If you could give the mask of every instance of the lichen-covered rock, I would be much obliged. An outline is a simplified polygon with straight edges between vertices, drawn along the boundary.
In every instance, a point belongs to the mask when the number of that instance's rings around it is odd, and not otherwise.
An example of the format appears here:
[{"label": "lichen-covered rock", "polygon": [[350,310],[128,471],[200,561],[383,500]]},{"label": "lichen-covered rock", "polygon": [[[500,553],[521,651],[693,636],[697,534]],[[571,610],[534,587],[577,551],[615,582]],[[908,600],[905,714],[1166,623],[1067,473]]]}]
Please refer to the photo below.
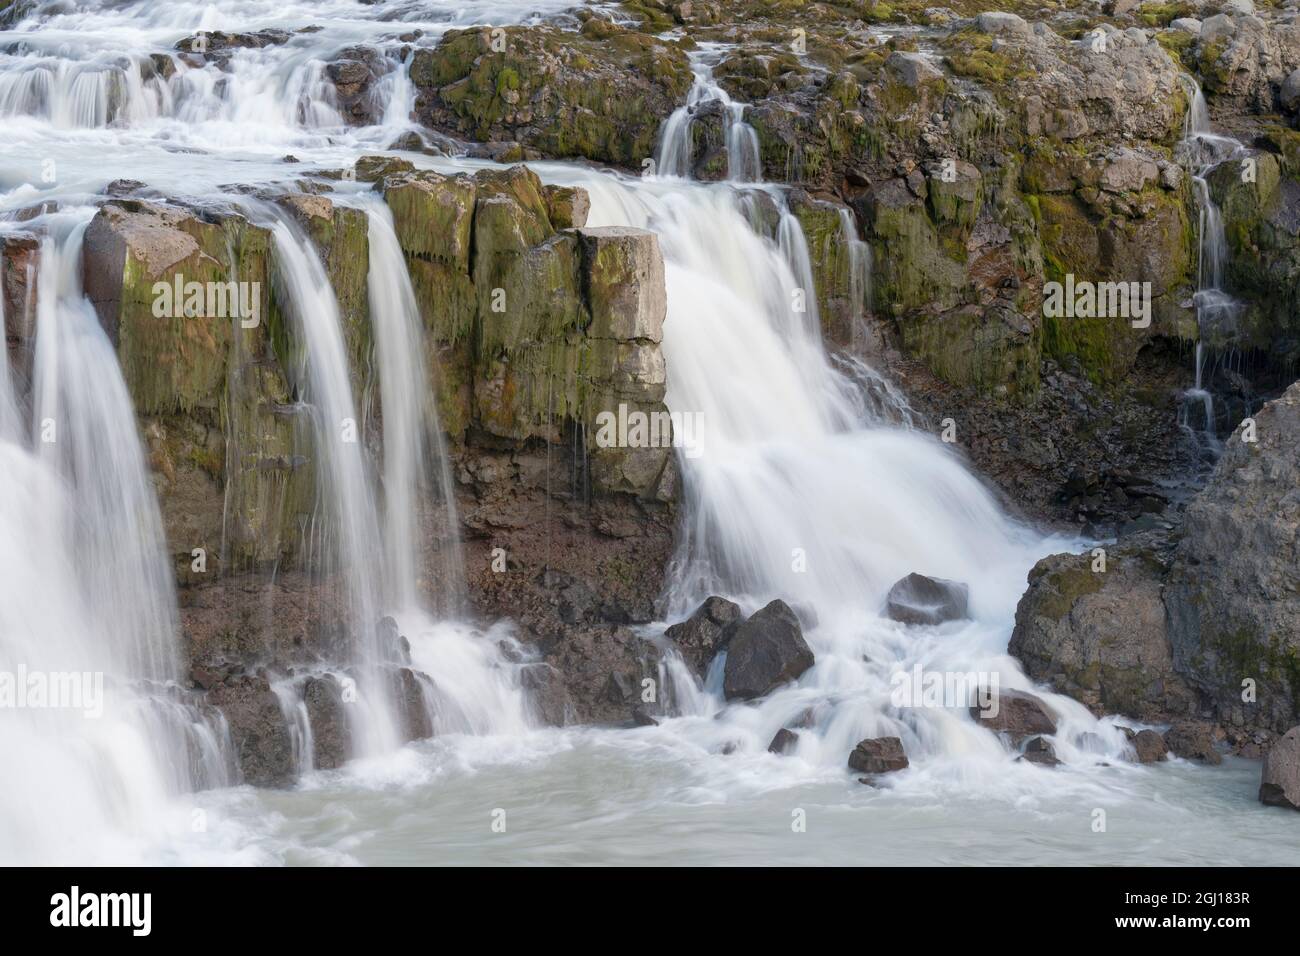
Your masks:
[{"label": "lichen-covered rock", "polygon": [[[312,511],[314,490],[309,435],[292,404],[291,382],[285,371],[293,345],[273,292],[270,234],[235,215],[209,222],[178,206],[132,200],[106,202],[87,228],[83,262],[85,290],[116,346],[125,379],[141,422],[160,499],[166,535],[182,580],[195,580],[226,568],[270,564],[294,553],[300,517]],[[191,287],[202,292],[193,300]]]},{"label": "lichen-covered rock", "polygon": [[1280,733],[1293,726],[1300,711],[1300,386],[1297,382],[1231,436],[1207,486],[1187,507],[1182,540],[1177,550],[1165,594],[1175,666],[1233,725],[1266,727]]},{"label": "lichen-covered rock", "polygon": [[1191,713],[1195,698],[1175,670],[1162,593],[1171,547],[1166,537],[1147,534],[1099,552],[1054,555],[1040,561],[1029,573],[1029,587],[1017,607],[1016,622],[1008,650],[1023,664],[1028,675],[1083,703],[1098,713],[1121,713],[1145,719]]},{"label": "lichen-covered rock", "polygon": [[693,76],[679,44],[607,24],[599,37],[571,33],[549,27],[508,27],[498,31],[483,29],[447,32],[436,48],[416,50],[410,73],[419,93],[415,110],[425,124],[480,140],[512,141],[551,157],[585,158],[640,169],[642,160],[653,157],[659,125],[685,98]]}]

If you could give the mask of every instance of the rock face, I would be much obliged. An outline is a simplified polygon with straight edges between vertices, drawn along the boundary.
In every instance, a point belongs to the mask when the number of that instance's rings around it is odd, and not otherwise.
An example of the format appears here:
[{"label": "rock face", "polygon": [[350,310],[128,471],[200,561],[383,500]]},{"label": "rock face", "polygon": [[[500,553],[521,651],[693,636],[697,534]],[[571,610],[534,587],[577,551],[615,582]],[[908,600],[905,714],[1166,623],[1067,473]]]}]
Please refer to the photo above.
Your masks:
[{"label": "rock face", "polygon": [[774,600],[737,627],[727,646],[727,657],[724,669],[724,695],[729,700],[748,700],[761,697],[783,684],[796,680],[814,664],[814,655],[803,638],[799,622],[793,611],[782,601]]},{"label": "rock face", "polygon": [[[976,718],[981,726],[998,733],[1004,733],[1015,743],[1034,735],[1051,735],[1056,733],[1055,722],[1041,699],[1032,694],[1018,690],[1002,689],[992,696],[997,708],[991,707],[986,711],[977,706],[970,707],[971,716]],[[984,691],[980,691],[980,699],[984,699]]]},{"label": "rock face", "polygon": [[[1177,549],[1165,593],[1175,668],[1210,701],[1226,722],[1243,726],[1263,726],[1281,734],[1294,724],[1300,708],[1300,389],[1300,382],[1255,415],[1254,436],[1240,430],[1230,438],[1208,485],[1187,507],[1183,538]],[[1243,700],[1250,685],[1253,681],[1253,700]]]},{"label": "rock face", "polygon": [[657,133],[662,121],[684,100],[693,76],[681,46],[651,35],[628,31],[605,21],[591,20],[580,35],[549,27],[508,27],[498,31],[480,29],[447,32],[436,48],[416,50],[410,73],[418,92],[416,113],[426,125],[472,139],[512,144],[519,154],[508,159],[530,158],[527,153],[596,160],[641,170],[642,160],[653,159]]},{"label": "rock face", "polygon": [[[659,666],[660,652],[654,645],[641,639],[629,627],[573,627],[543,647],[544,662],[560,675],[568,694],[568,716],[581,723],[622,724],[634,718],[634,711],[649,703],[654,705],[653,711],[647,709],[645,713],[661,713],[671,709],[671,702],[663,699],[666,692]],[[643,700],[648,688],[653,688],[654,699],[650,702]]]},{"label": "rock face", "polygon": [[735,631],[745,619],[740,607],[731,601],[716,596],[706,599],[688,619],[667,629],[664,635],[672,641],[694,673],[702,679],[707,673],[710,664],[717,653],[725,649]]},{"label": "rock face", "polygon": [[897,737],[866,738],[859,742],[848,758],[848,768],[854,771],[871,775],[893,772],[905,769],[910,765],[902,745],[901,739]]},{"label": "rock face", "polygon": [[888,617],[906,624],[917,625],[935,625],[949,621],[965,619],[968,615],[969,587],[965,584],[913,573],[893,584],[887,596],[885,609]]},{"label": "rock face", "polygon": [[1103,554],[1054,555],[1040,561],[1029,573],[1029,587],[1017,608],[1016,623],[1008,650],[1024,665],[1027,675],[1085,703],[1096,713],[1118,713],[1154,720],[1170,714],[1191,714],[1195,697],[1175,670],[1161,591],[1172,547],[1167,535],[1150,533],[1129,538],[1122,547],[1103,549]]},{"label": "rock face", "polygon": [[1300,727],[1294,727],[1274,743],[1264,760],[1259,798],[1265,804],[1300,810]]}]

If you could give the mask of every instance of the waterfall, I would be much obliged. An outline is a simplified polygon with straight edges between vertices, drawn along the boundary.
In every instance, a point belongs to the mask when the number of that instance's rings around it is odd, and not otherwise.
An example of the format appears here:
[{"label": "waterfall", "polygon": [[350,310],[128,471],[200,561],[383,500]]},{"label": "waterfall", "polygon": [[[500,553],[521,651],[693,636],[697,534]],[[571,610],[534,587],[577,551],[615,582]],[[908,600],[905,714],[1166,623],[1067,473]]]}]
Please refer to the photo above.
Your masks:
[{"label": "waterfall", "polygon": [[[654,230],[665,257],[667,406],[699,419],[699,452],[680,458],[680,548],[667,580],[667,618],[685,618],[707,594],[735,599],[748,614],[776,597],[791,603],[817,664],[795,681],[743,706],[722,695],[723,655],[701,680],[669,651],[657,675],[677,713],[656,727],[540,731],[521,684],[538,651],[520,643],[510,621],[477,627],[463,619],[467,604],[448,451],[431,397],[439,373],[428,331],[441,305],[414,292],[390,212],[365,184],[331,181],[330,200],[368,215],[368,343],[374,347],[357,382],[352,341],[317,247],[268,196],[280,195],[288,182],[348,166],[410,126],[412,48],[427,47],[449,28],[536,20],[569,10],[573,0],[490,0],[455,9],[440,4],[84,0],[41,3],[10,28],[0,53],[0,99],[11,154],[0,181],[0,229],[23,227],[45,237],[29,288],[37,332],[31,393],[0,361],[0,674],[103,675],[103,708],[0,708],[0,862],[182,862],[196,845],[219,860],[429,862],[482,852],[477,836],[504,794],[532,818],[485,839],[562,859],[616,859],[655,840],[679,861],[736,853],[736,828],[725,810],[785,833],[794,794],[817,815],[799,844],[852,848],[906,832],[906,854],[959,830],[984,833],[987,847],[1036,845],[1040,815],[1057,828],[1046,845],[1094,862],[1121,842],[1086,835],[1092,806],[1123,806],[1125,827],[1151,824],[1150,846],[1174,847],[1180,828],[1218,840],[1226,858],[1282,845],[1267,814],[1237,830],[1203,808],[1231,804],[1238,771],[1125,765],[1125,737],[1080,704],[1033,687],[1006,650],[1018,598],[1041,556],[1082,543],[1045,536],[1008,518],[959,455],[924,429],[904,396],[870,358],[826,347],[808,242],[784,188],[762,183],[762,155],[745,106],[713,78],[727,46],[702,42],[689,55],[696,76],[686,104],[663,123],[655,176],[634,179],[586,165],[531,163],[547,181],[586,187],[592,225],[630,225]],[[187,686],[177,598],[151,474],[113,347],[79,285],[81,237],[106,184],[127,177],[196,206],[227,209],[232,203],[270,233],[276,313],[301,365],[287,370],[299,414],[310,428],[318,497],[305,532],[304,561],[320,588],[345,596],[348,645],[340,659],[269,673],[269,709],[282,716],[293,768],[311,778],[292,791],[260,792],[235,783],[230,728]],[[1001,684],[1040,694],[1059,723],[1052,743],[1065,766],[1053,771],[1017,762],[1005,744],[960,707],[897,707],[890,696],[897,674],[922,666],[927,672],[998,675]],[[1204,332],[1233,317],[1223,288],[1224,235],[1205,177],[1240,144],[1214,135],[1197,90],[1185,141],[1200,209],[1197,313]],[[971,618],[932,628],[907,626],[880,613],[890,585],[912,571],[963,581],[970,586]],[[326,773],[316,767],[313,681],[356,682],[347,711],[356,756],[367,758]],[[342,50],[375,49],[393,67],[374,88],[374,126],[350,126],[328,70]],[[875,790],[861,787],[844,771],[851,748],[864,737],[899,735],[913,765]],[[205,60],[178,52],[176,43],[197,31],[277,29],[288,37],[265,47],[224,51]],[[873,272],[850,211],[840,210],[852,320],[866,319]],[[1198,343],[1196,386],[1186,403],[1213,428],[1211,336]],[[717,123],[713,174],[727,183],[694,184],[692,126]],[[414,687],[436,739],[399,749]],[[417,166],[471,170],[481,164],[405,154]],[[766,753],[779,729],[798,728],[788,757]],[[213,834],[190,829],[190,812],[213,808]],[[938,804],[950,828],[916,826]],[[659,642],[666,620],[641,631]]]},{"label": "waterfall", "polygon": [[[232,779],[230,745],[224,721],[180,686],[175,601],[158,511],[126,388],[113,349],[80,287],[80,246],[90,210],[78,210],[50,218],[39,256],[33,419],[29,433],[11,418],[0,441],[0,673],[73,689],[76,698],[0,708],[0,766],[13,769],[0,793],[0,861],[46,863],[120,856],[155,832],[173,797],[189,789],[224,785]],[[6,367],[0,406],[15,407]]]},{"label": "waterfall", "polygon": [[723,45],[704,43],[689,55],[694,79],[685,104],[674,111],[663,124],[656,163],[658,175],[692,179],[693,137],[694,114],[703,104],[716,101],[722,108],[723,141],[726,149],[728,169],[727,180],[734,182],[757,182],[761,177],[762,165],[758,138],[755,129],[743,119],[745,104],[736,102],[713,78],[712,65]]},{"label": "waterfall", "polygon": [[[410,278],[387,205],[372,195],[366,203],[370,249],[368,291],[379,367],[383,432],[384,535],[387,552],[387,580],[390,603],[398,609],[415,608],[421,567],[420,544],[432,532],[442,545],[441,581],[446,612],[456,613],[464,598],[463,562],[458,535],[458,525],[449,460],[427,370],[430,354]],[[441,516],[435,527],[422,522],[420,504],[433,494],[429,471],[433,470]]]},{"label": "waterfall", "polygon": [[[1215,333],[1232,329],[1242,307],[1223,287],[1223,271],[1227,256],[1227,241],[1221,212],[1213,199],[1207,177],[1216,166],[1241,154],[1245,149],[1237,140],[1214,133],[1210,123],[1207,104],[1199,84],[1187,76],[1190,100],[1180,149],[1191,176],[1198,213],[1198,253],[1197,290],[1193,299],[1198,329],[1198,339],[1195,350],[1194,386],[1185,392],[1179,416],[1180,427],[1203,445],[1211,456],[1216,456],[1222,446],[1217,436],[1214,400],[1206,375],[1206,364],[1210,357],[1205,338]],[[1204,418],[1201,427],[1196,429],[1192,413],[1193,408]]]},{"label": "waterfall", "polygon": [[379,625],[382,603],[381,574],[386,556],[379,529],[377,505],[363,443],[362,424],[355,404],[338,304],[315,246],[280,212],[265,206],[274,241],[277,289],[305,351],[303,401],[311,415],[318,457],[319,525],[323,529],[321,555],[325,568],[339,574],[349,610],[353,653],[358,675],[358,705],[348,709],[358,753],[377,753],[393,749],[398,743],[391,688],[384,665],[392,662],[397,649],[385,645]]}]

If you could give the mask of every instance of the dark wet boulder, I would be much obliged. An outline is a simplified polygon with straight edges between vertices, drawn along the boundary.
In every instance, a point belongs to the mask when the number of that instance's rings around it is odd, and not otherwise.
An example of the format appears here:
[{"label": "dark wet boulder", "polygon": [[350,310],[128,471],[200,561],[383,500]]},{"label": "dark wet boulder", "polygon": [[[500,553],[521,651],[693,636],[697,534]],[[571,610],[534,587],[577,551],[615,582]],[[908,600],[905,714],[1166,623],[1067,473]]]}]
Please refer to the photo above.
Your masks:
[{"label": "dark wet boulder", "polygon": [[995,732],[1007,734],[1014,743],[1034,735],[1051,735],[1056,733],[1056,724],[1042,700],[1034,695],[1020,690],[1002,689],[991,695],[981,688],[979,701],[989,700],[989,705],[986,710],[977,705],[970,708],[970,713],[983,726]]},{"label": "dark wet boulder", "polygon": [[1035,736],[1027,741],[1023,751],[1018,759],[1027,762],[1043,766],[1051,767],[1058,766],[1061,762],[1057,757],[1053,746],[1047,739],[1041,736]]},{"label": "dark wet boulder", "polygon": [[1190,720],[1177,723],[1164,735],[1164,740],[1170,752],[1185,759],[1198,761],[1216,765],[1223,761],[1215,743],[1210,724]]},{"label": "dark wet boulder", "polygon": [[317,769],[331,769],[340,766],[348,759],[351,743],[343,684],[332,674],[326,674],[320,677],[309,677],[303,684],[301,693],[312,731],[313,767]]},{"label": "dark wet boulder", "polygon": [[671,626],[665,632],[665,636],[672,642],[688,665],[697,676],[704,677],[714,656],[725,647],[744,619],[743,613],[738,605],[721,597],[713,596],[706,599],[687,620]]},{"label": "dark wet boulder", "polygon": [[886,600],[886,615],[891,619],[910,625],[935,625],[948,621],[968,618],[969,589],[966,584],[912,573],[897,582],[891,587]]},{"label": "dark wet boulder", "polygon": [[873,775],[899,771],[907,768],[909,764],[900,737],[867,738],[859,742],[848,757],[848,768],[854,771]]},{"label": "dark wet boulder", "polygon": [[402,740],[407,741],[426,739],[433,736],[435,731],[432,720],[432,713],[435,707],[437,687],[428,675],[409,667],[401,667],[393,671],[391,677],[399,719],[398,730]]},{"label": "dark wet boulder", "polygon": [[238,766],[244,782],[256,786],[278,787],[290,785],[296,772],[291,735],[278,698],[265,676],[241,675],[230,679],[209,691],[208,701],[222,712],[228,724]]},{"label": "dark wet boulder", "polygon": [[1143,763],[1153,763],[1166,759],[1168,750],[1163,736],[1155,730],[1146,729],[1138,732],[1131,740],[1138,762]]},{"label": "dark wet boulder", "polygon": [[1264,759],[1259,798],[1265,804],[1300,810],[1300,725],[1293,728],[1275,742]]},{"label": "dark wet boulder", "polygon": [[787,728],[781,728],[774,736],[767,749],[771,754],[786,755],[793,751],[797,745],[799,734]]},{"label": "dark wet boulder", "polygon": [[761,697],[782,685],[796,680],[814,664],[814,655],[804,639],[798,619],[790,607],[781,600],[774,600],[735,629],[727,648],[727,657],[724,669],[724,694],[727,700],[747,700]]}]

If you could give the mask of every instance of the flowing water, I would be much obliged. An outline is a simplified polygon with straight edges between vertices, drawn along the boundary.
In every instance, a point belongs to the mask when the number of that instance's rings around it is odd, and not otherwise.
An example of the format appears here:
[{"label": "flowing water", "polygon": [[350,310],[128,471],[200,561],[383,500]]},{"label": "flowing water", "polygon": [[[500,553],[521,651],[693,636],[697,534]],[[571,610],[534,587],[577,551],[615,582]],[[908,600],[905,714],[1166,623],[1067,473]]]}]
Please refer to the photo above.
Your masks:
[{"label": "flowing water", "polygon": [[[408,129],[412,92],[396,35],[420,28],[427,44],[452,25],[518,22],[561,12],[568,3],[307,3],[234,0],[222,3],[44,3],[0,36],[0,113],[8,126],[0,157],[0,229],[44,227],[32,407],[27,410],[6,366],[0,387],[0,669],[98,670],[109,676],[116,700],[97,723],[63,711],[0,711],[0,767],[30,769],[0,793],[0,860],[259,863],[728,862],[929,863],[1289,863],[1294,820],[1255,801],[1258,765],[1231,759],[1220,768],[1126,763],[1123,732],[1068,699],[1040,691],[1058,719],[1056,770],[1026,764],[958,706],[904,706],[895,699],[900,677],[921,671],[995,677],[1003,687],[1032,687],[1005,651],[1017,601],[1036,558],[1083,543],[1052,539],[1010,520],[958,458],[919,426],[899,391],[861,360],[828,353],[821,339],[806,241],[779,188],[763,184],[744,111],[711,82],[716,50],[697,57],[692,107],[714,97],[723,103],[730,183],[689,182],[690,112],[680,111],[664,126],[657,176],[635,178],[554,162],[534,166],[544,179],[590,190],[592,224],[650,227],[665,252],[669,310],[664,339],[671,410],[699,417],[702,454],[682,458],[685,526],[667,604],[675,621],[709,593],[724,593],[752,611],[778,595],[800,610],[818,663],[795,684],[751,705],[725,706],[718,661],[701,686],[672,658],[665,669],[682,716],[636,730],[537,727],[521,685],[510,621],[480,627],[456,618],[462,585],[422,565],[416,537],[441,526],[448,567],[458,569],[447,462],[433,408],[420,319],[386,208],[356,185],[342,184],[336,198],[367,213],[375,364],[371,392],[355,395],[337,303],[312,244],[277,207],[229,189],[348,165]],[[289,791],[232,786],[225,727],[178,686],[175,599],[135,419],[112,350],[78,284],[76,262],[92,195],[123,176],[186,197],[236,204],[273,231],[276,288],[307,347],[298,399],[320,453],[322,492],[313,523],[313,554],[344,580],[362,702],[359,757],[338,770],[315,772],[299,674],[274,681],[304,778]],[[396,748],[381,619],[391,615],[409,640],[412,664],[430,676],[432,740]],[[969,583],[973,619],[932,628],[906,627],[879,616],[889,584],[914,570]],[[392,72],[377,85],[377,125],[347,129],[321,71],[340,47],[378,44]],[[227,71],[173,57],[175,45],[200,30],[302,29],[283,44],[232,53]],[[913,766],[873,789],[845,770],[845,756],[863,736],[901,736]],[[855,303],[867,302],[871,260],[846,214]],[[62,211],[19,224],[6,215],[51,198]],[[787,757],[766,752],[774,733],[795,725],[800,738]],[[780,212],[774,235],[756,228],[759,198]],[[370,404],[378,404],[379,453],[364,442]],[[412,161],[448,171],[482,164],[416,155]],[[54,449],[40,442],[46,418],[63,430]],[[443,582],[432,603],[426,577]]]},{"label": "flowing water", "polygon": [[1213,459],[1223,448],[1217,433],[1214,399],[1209,386],[1207,368],[1212,354],[1206,340],[1232,331],[1243,306],[1223,289],[1223,271],[1227,258],[1227,241],[1221,212],[1213,198],[1207,177],[1216,166],[1243,153],[1245,148],[1235,139],[1214,133],[1204,96],[1198,84],[1189,78],[1190,101],[1181,148],[1192,177],[1193,190],[1198,212],[1198,259],[1197,290],[1193,299],[1199,335],[1195,350],[1195,384],[1184,393],[1179,425],[1197,440]]}]

